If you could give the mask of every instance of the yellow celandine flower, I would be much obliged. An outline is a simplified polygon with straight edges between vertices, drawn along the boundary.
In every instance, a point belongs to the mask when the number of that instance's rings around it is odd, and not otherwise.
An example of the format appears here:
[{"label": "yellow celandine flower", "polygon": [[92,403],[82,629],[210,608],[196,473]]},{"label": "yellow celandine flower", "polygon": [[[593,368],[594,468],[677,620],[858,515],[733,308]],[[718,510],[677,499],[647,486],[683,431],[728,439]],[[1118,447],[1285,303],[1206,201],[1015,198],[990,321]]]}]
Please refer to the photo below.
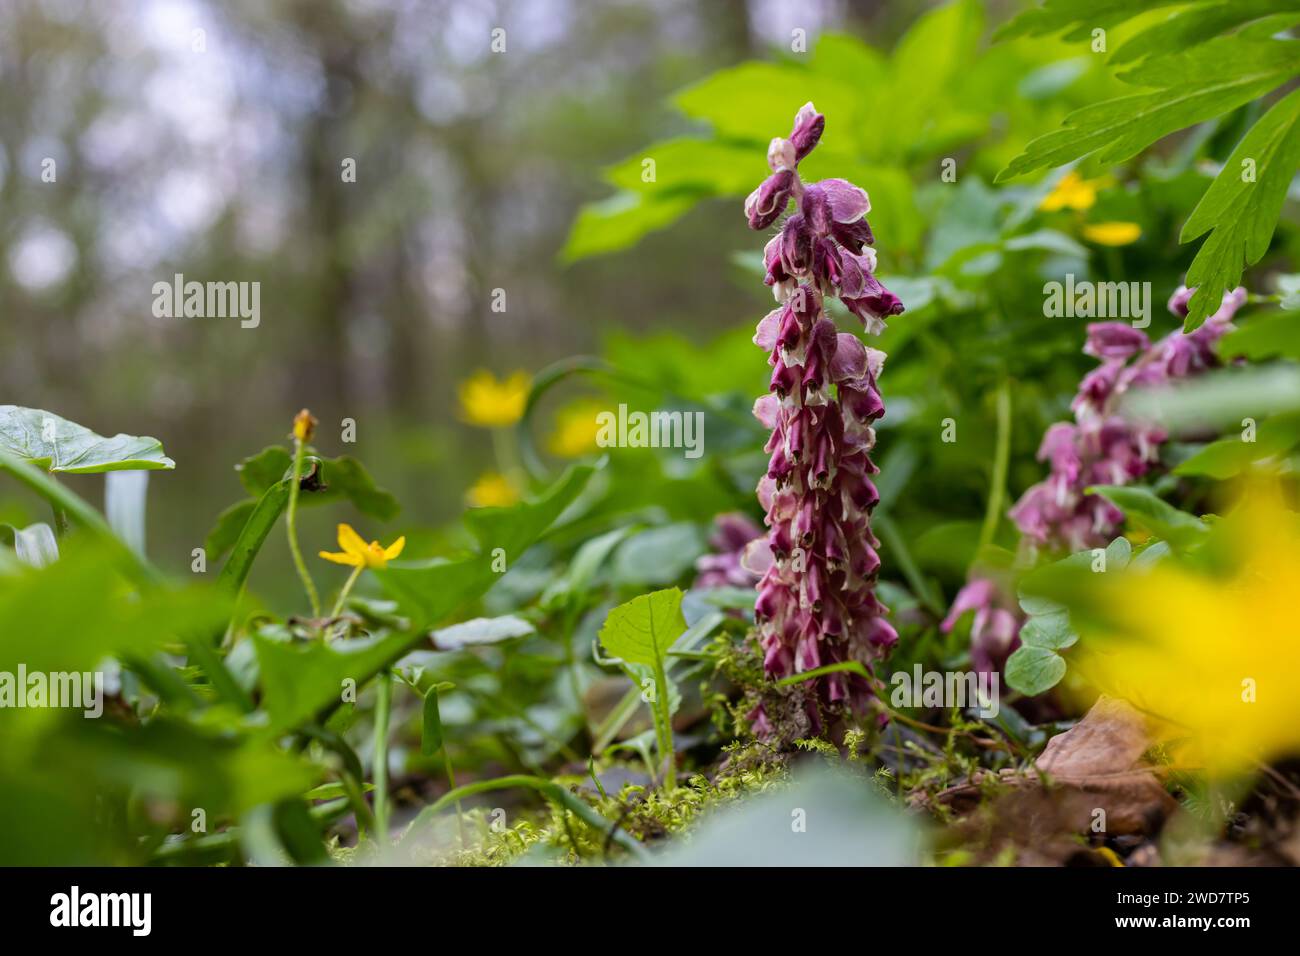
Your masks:
[{"label": "yellow celandine flower", "polygon": [[1095,204],[1099,188],[1108,184],[1108,180],[1104,178],[1085,180],[1075,170],[1070,170],[1041,201],[1039,207],[1043,211],[1052,212],[1064,209],[1087,210]]},{"label": "yellow celandine flower", "polygon": [[1099,245],[1112,246],[1123,246],[1135,242],[1141,235],[1141,228],[1137,223],[1117,221],[1099,223],[1085,225],[1082,230],[1083,236],[1088,240]]},{"label": "yellow celandine flower", "polygon": [[549,450],[557,456],[567,458],[577,458],[592,451],[597,447],[596,439],[599,429],[597,415],[603,409],[595,402],[579,402],[560,411],[556,417],[556,426],[548,441]]},{"label": "yellow celandine flower", "polygon": [[458,386],[458,392],[462,415],[465,421],[476,426],[491,428],[507,427],[516,423],[522,417],[530,386],[530,378],[526,372],[517,371],[506,379],[498,381],[489,370],[479,369]]},{"label": "yellow celandine flower", "polygon": [[349,524],[342,523],[337,526],[338,545],[343,550],[339,553],[319,552],[320,557],[332,562],[359,568],[384,569],[389,561],[398,557],[404,549],[405,537],[401,536],[391,545],[385,548],[376,540],[367,544]]},{"label": "yellow celandine flower", "polygon": [[520,500],[519,492],[505,476],[494,472],[488,472],[479,478],[467,493],[467,501],[473,507],[505,507],[513,504]]},{"label": "yellow celandine flower", "polygon": [[1300,753],[1300,629],[1294,603],[1300,591],[1300,516],[1286,509],[1275,492],[1254,488],[1238,509],[1217,522],[1202,552],[1214,569],[1210,574],[1167,556],[1148,570],[1096,575],[1088,600],[1104,601],[1103,624],[1085,625],[1071,665],[1099,691],[1123,698],[1163,723],[1170,746],[1189,748],[1177,762],[1219,774],[1249,771],[1258,762]]}]

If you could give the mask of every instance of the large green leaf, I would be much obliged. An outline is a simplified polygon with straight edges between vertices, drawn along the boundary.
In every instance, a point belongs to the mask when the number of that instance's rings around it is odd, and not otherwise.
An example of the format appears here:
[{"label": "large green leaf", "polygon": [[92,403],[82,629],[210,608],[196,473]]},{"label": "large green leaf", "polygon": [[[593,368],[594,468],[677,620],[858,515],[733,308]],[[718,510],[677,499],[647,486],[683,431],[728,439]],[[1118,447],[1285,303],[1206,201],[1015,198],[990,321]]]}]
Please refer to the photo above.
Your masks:
[{"label": "large green leaf", "polygon": [[52,473],[86,474],[122,470],[174,469],[175,463],[164,455],[158,439],[120,434],[110,437],[101,436],[87,428],[46,411],[10,405],[0,405],[0,450]]},{"label": "large green leaf", "polygon": [[1300,416],[1275,416],[1257,424],[1254,440],[1248,441],[1236,437],[1222,439],[1208,444],[1194,455],[1180,463],[1174,470],[1176,475],[1201,476],[1222,480],[1234,477],[1256,464],[1290,452],[1300,443]]},{"label": "large green leaf", "polygon": [[628,663],[650,666],[661,666],[672,643],[688,629],[681,610],[682,592],[677,587],[642,595],[611,610],[599,635],[600,642],[607,653]]},{"label": "large green leaf", "polygon": [[1154,58],[1123,74],[1120,78],[1135,85],[1152,88],[1155,92],[1130,95],[1089,105],[1066,116],[1063,128],[1033,140],[996,178],[1000,181],[1040,168],[1055,167],[1087,156],[1095,166],[1127,160],[1157,140],[1186,127],[1228,112],[1280,86],[1297,71],[1299,42],[1270,40],[1251,41],[1230,37],[1209,42],[1177,56]]},{"label": "large green leaf", "polygon": [[[1267,251],[1293,176],[1300,165],[1300,88],[1275,104],[1239,143],[1186,222],[1179,236],[1183,243],[1210,232],[1188,270],[1186,284],[1197,289],[1190,302],[1184,331],[1195,329],[1220,306],[1222,292],[1239,284],[1244,268],[1259,261]],[[1300,71],[1300,43],[1292,51],[1294,73]],[[1246,177],[1245,163],[1254,164],[1255,176]]]}]

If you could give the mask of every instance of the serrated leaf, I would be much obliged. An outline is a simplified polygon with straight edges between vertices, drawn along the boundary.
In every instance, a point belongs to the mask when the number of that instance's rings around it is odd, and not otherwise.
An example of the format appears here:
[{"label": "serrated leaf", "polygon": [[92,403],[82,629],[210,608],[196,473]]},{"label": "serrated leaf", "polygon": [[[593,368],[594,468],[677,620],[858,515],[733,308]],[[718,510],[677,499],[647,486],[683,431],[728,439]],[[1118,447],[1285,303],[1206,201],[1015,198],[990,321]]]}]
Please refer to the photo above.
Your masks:
[{"label": "serrated leaf", "polygon": [[[1186,283],[1197,290],[1189,302],[1184,331],[1192,331],[1220,306],[1223,292],[1236,287],[1245,268],[1259,261],[1267,251],[1292,179],[1300,162],[1300,88],[1276,103],[1242,139],[1187,220],[1180,234],[1180,242],[1188,242],[1210,232],[1189,268]],[[1255,172],[1253,181],[1246,181],[1243,162],[1253,160]]]},{"label": "serrated leaf", "polygon": [[1297,72],[1297,41],[1249,41],[1228,37],[1206,43],[1178,56],[1150,60],[1120,76],[1124,81],[1156,88],[1156,92],[1133,94],[1086,106],[1067,115],[1062,128],[1035,139],[996,177],[998,182],[1041,168],[1051,167],[1086,158],[1095,166],[1125,161],[1164,136],[1234,109],[1280,86]]},{"label": "serrated leaf", "polygon": [[653,666],[662,663],[668,650],[676,639],[688,628],[681,610],[682,592],[677,587],[642,595],[611,610],[599,635],[600,642],[606,653],[629,663]]},{"label": "serrated leaf", "polygon": [[1009,656],[1005,669],[1005,679],[1011,688],[1027,696],[1037,696],[1054,687],[1063,677],[1067,668],[1065,660],[1052,649],[1025,645],[1019,648]]},{"label": "serrated leaf", "polygon": [[1229,3],[1208,2],[1177,13],[1170,17],[1145,29],[1126,40],[1112,55],[1110,62],[1117,65],[1141,58],[1175,53],[1195,46],[1238,26],[1290,9],[1300,13],[1300,0],[1233,0]]},{"label": "serrated leaf", "polygon": [[101,436],[85,427],[43,410],[0,404],[0,450],[52,473],[87,474],[123,470],[147,470],[174,469],[175,463],[164,455],[161,443],[157,439],[120,434],[110,437]]}]

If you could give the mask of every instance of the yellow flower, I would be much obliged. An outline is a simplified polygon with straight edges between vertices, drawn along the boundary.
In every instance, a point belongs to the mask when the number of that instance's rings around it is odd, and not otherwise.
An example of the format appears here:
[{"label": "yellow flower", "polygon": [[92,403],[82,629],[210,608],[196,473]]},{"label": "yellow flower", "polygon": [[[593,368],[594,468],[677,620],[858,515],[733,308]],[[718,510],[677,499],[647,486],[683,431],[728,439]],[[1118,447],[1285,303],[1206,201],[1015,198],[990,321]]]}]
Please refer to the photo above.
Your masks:
[{"label": "yellow flower", "polygon": [[1300,753],[1300,627],[1297,623],[1295,597],[1300,591],[1300,516],[1285,509],[1274,494],[1255,488],[1236,511],[1216,522],[1210,538],[1198,553],[1199,571],[1167,556],[1147,571],[1092,575],[1096,588],[1087,590],[1092,601],[1105,600],[1104,612],[1078,644],[1078,672],[1102,692],[1122,697],[1167,724],[1167,738],[1190,749],[1184,762],[1220,773],[1252,769],[1253,763]]},{"label": "yellow flower", "polygon": [[596,448],[596,436],[599,430],[597,415],[602,408],[595,402],[579,402],[560,411],[557,415],[555,431],[551,434],[548,444],[549,450],[555,455],[566,458],[575,458],[586,454]]},{"label": "yellow flower", "polygon": [[514,485],[503,475],[493,472],[487,472],[467,491],[467,500],[472,507],[504,507],[516,503],[520,497]]},{"label": "yellow flower", "polygon": [[318,421],[305,407],[294,417],[292,434],[300,443],[305,443],[311,440]]},{"label": "yellow flower", "polygon": [[1141,236],[1141,228],[1137,223],[1116,221],[1098,223],[1085,225],[1082,230],[1083,236],[1090,241],[1104,246],[1124,246],[1134,242]]},{"label": "yellow flower", "polygon": [[530,379],[526,372],[517,371],[507,379],[498,381],[489,370],[480,369],[458,387],[462,416],[466,422],[480,427],[499,428],[515,424],[522,416],[530,386]]},{"label": "yellow flower", "polygon": [[1070,170],[1043,199],[1038,207],[1043,211],[1052,212],[1064,209],[1087,210],[1095,204],[1098,188],[1106,184],[1106,179],[1084,180],[1075,170]]},{"label": "yellow flower", "polygon": [[335,563],[353,566],[380,569],[386,567],[387,563],[400,555],[405,546],[405,536],[400,537],[386,549],[376,540],[367,545],[349,524],[341,523],[337,529],[338,544],[342,551],[338,553],[319,552],[320,557]]}]

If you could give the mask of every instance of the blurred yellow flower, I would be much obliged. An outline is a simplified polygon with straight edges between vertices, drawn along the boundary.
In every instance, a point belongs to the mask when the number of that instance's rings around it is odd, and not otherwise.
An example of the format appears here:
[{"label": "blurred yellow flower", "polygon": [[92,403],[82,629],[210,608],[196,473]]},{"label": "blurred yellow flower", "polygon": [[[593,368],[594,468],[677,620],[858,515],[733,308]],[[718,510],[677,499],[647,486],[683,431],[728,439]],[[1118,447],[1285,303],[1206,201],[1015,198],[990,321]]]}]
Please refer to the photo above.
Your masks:
[{"label": "blurred yellow flower", "polygon": [[337,526],[338,545],[343,550],[339,553],[319,552],[319,556],[334,563],[376,569],[383,569],[390,560],[397,558],[404,549],[405,537],[400,537],[386,549],[377,541],[372,541],[367,545],[352,527],[344,522]]},{"label": "blurred yellow flower", "polygon": [[501,428],[515,424],[522,417],[530,386],[530,378],[526,372],[517,371],[505,380],[497,380],[489,370],[479,369],[458,386],[458,392],[462,416],[466,422],[480,427]]},{"label": "blurred yellow flower", "polygon": [[467,501],[473,507],[505,507],[516,503],[520,498],[519,492],[505,476],[494,472],[488,472],[481,476],[467,492]]},{"label": "blurred yellow flower", "polygon": [[1085,225],[1082,230],[1083,237],[1094,243],[1107,246],[1124,246],[1134,242],[1141,236],[1141,228],[1137,223],[1116,221],[1105,222]]},{"label": "blurred yellow flower", "polygon": [[548,441],[548,448],[555,455],[566,458],[577,458],[596,449],[596,437],[599,430],[597,415],[602,409],[598,403],[587,401],[573,404],[561,410],[556,417],[556,426]]},{"label": "blurred yellow flower", "polygon": [[305,443],[310,441],[313,436],[318,420],[310,413],[308,409],[304,408],[294,417],[292,435],[300,442]]},{"label": "blurred yellow flower", "polygon": [[1052,212],[1064,209],[1087,210],[1095,204],[1099,188],[1107,184],[1107,180],[1103,178],[1088,180],[1083,179],[1076,171],[1070,170],[1042,200],[1039,207],[1043,211]]},{"label": "blurred yellow flower", "polygon": [[1254,494],[1232,514],[1218,521],[1201,554],[1214,570],[1207,574],[1167,557],[1147,571],[1099,575],[1105,586],[1091,597],[1105,602],[1107,626],[1079,643],[1078,672],[1103,692],[1119,696],[1166,723],[1171,742],[1185,741],[1191,750],[1182,762],[1216,772],[1250,770],[1254,763],[1300,752],[1300,622],[1295,603],[1300,590],[1300,516],[1285,509],[1273,493]]}]

